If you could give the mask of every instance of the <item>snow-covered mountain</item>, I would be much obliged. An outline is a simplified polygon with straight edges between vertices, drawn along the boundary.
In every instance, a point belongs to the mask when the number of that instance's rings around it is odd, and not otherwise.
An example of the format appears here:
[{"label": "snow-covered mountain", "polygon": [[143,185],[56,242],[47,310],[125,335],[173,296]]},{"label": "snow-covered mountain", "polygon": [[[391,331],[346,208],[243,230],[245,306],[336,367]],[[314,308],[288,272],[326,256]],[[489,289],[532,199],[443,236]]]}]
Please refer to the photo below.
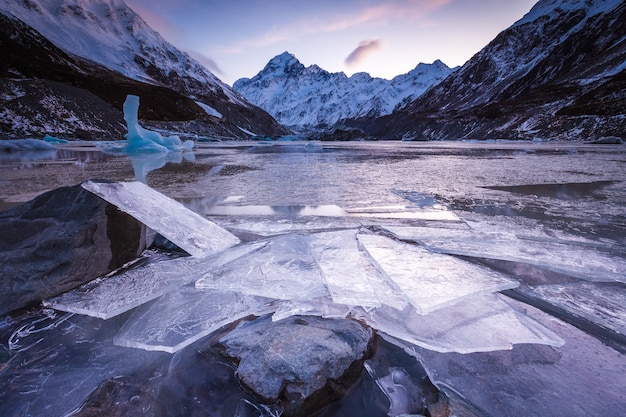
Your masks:
[{"label": "snow-covered mountain", "polygon": [[271,59],[262,71],[252,78],[243,78],[236,81],[232,87],[251,102],[264,109],[283,124],[297,130],[322,130],[332,127],[341,120],[360,117],[376,117],[391,113],[398,104],[412,100],[433,85],[439,82],[453,71],[439,60],[431,64],[419,64],[414,70],[390,80],[372,77],[366,73],[357,73],[348,78],[343,72],[331,73],[314,64],[306,68],[293,54],[285,52]]},{"label": "snow-covered mountain", "polygon": [[609,135],[626,136],[626,3],[622,0],[541,0],[521,19],[505,30],[452,75],[392,115],[373,121],[361,121],[360,126],[374,136],[431,139],[468,137],[483,138],[487,137],[585,139]]},{"label": "snow-covered mountain", "polygon": [[204,113],[220,120],[217,124],[224,125],[230,123],[237,127],[231,131],[241,133],[245,130],[267,135],[285,131],[267,114],[248,102],[198,62],[166,41],[122,0],[0,0],[0,13],[13,21],[23,22],[68,55],[115,72],[127,78],[138,82],[170,89],[197,102],[197,108],[210,110]]}]

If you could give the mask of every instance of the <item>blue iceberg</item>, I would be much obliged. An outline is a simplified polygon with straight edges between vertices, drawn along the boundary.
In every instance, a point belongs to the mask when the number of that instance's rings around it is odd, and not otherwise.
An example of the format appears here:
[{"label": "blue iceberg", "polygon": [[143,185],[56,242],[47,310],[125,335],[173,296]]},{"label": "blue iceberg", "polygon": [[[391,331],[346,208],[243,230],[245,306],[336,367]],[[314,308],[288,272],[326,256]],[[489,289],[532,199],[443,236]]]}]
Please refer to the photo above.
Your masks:
[{"label": "blue iceberg", "polygon": [[128,141],[126,151],[130,153],[143,152],[167,152],[175,150],[183,150],[193,148],[195,142],[189,141],[181,142],[179,136],[175,135],[163,137],[160,133],[143,128],[139,125],[138,120],[139,97],[134,95],[128,95],[123,106],[124,116],[127,126],[128,132],[125,136]]}]

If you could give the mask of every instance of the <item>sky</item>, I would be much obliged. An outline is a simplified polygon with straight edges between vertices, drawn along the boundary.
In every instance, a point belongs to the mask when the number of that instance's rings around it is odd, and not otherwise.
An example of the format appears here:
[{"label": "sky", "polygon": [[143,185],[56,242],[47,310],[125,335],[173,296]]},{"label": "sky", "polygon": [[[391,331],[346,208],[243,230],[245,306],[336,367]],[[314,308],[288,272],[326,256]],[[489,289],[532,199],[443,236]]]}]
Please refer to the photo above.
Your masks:
[{"label": "sky", "polygon": [[314,64],[330,72],[344,72],[349,76],[357,72],[368,72],[371,76],[389,79],[408,72],[420,63],[431,63],[438,59],[451,67],[462,65],[487,44],[500,32],[518,20],[532,8],[537,0],[271,0],[125,0],[142,18],[168,41],[197,59],[228,85],[240,78],[254,76],[275,56],[288,51],[307,67]]}]

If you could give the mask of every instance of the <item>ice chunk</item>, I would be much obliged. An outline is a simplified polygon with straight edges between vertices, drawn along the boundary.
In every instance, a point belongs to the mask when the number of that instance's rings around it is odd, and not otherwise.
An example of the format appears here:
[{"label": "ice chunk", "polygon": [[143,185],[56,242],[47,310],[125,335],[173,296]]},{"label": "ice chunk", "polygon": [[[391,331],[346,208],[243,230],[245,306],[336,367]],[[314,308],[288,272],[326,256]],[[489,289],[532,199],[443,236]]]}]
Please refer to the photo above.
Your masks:
[{"label": "ice chunk", "polygon": [[377,386],[384,394],[387,398],[390,404],[387,416],[393,416],[410,415],[421,409],[422,404],[415,404],[417,399],[424,399],[419,395],[415,395],[420,392],[420,386],[407,372],[404,368],[393,366],[386,369],[384,375],[380,376],[373,361],[369,360],[363,364],[366,370]]},{"label": "ice chunk", "polygon": [[326,318],[346,318],[351,311],[351,307],[341,304],[334,303],[330,297],[322,297],[311,300],[286,300],[279,302],[275,312],[272,317],[273,322],[285,319],[295,315],[301,315],[316,316]]},{"label": "ice chunk", "polygon": [[589,281],[602,282],[618,281],[626,283],[626,260],[623,255],[611,255],[605,248],[577,241],[571,241],[560,239],[543,239],[519,236],[505,233],[487,233],[468,230],[391,227],[383,227],[400,239],[420,242],[432,251],[457,255],[527,263],[552,271],[568,275]]},{"label": "ice chunk", "polygon": [[434,310],[456,303],[465,298],[517,287],[519,283],[508,278],[502,274],[485,267],[479,266],[447,255],[432,253],[418,246],[400,242],[380,235],[358,234],[358,240],[383,274],[398,286],[418,314],[427,314]]},{"label": "ice chunk", "polygon": [[263,247],[265,243],[254,243],[238,246],[214,256],[203,258],[180,258],[150,263],[140,267],[125,270],[108,278],[96,280],[84,285],[77,289],[45,301],[46,306],[58,310],[76,313],[106,319],[116,316],[156,298],[181,286],[199,279],[205,272],[222,267],[228,263]]},{"label": "ice chunk", "polygon": [[45,135],[43,139],[46,142],[53,144],[65,144],[69,143],[69,141],[65,139],[63,139],[49,135]]},{"label": "ice chunk", "polygon": [[183,144],[177,135],[163,137],[160,133],[146,129],[139,125],[138,120],[139,97],[134,95],[128,95],[123,106],[124,116],[127,126],[128,133],[125,136],[127,140],[127,150],[129,153],[144,152],[167,152],[171,150],[190,149],[193,147],[193,141],[187,141]]},{"label": "ice chunk", "polygon": [[173,353],[177,351],[226,325],[249,315],[261,315],[273,312],[270,306],[271,300],[258,297],[248,296],[235,292],[228,291],[199,289],[192,286],[184,286],[175,291],[167,294],[159,298],[152,303],[139,307],[122,327],[114,338],[114,343],[119,346],[133,347],[151,351],[162,351]]},{"label": "ice chunk", "polygon": [[358,308],[353,312],[354,316],[363,320],[372,327],[390,336],[427,349],[439,352],[449,352],[468,353],[510,349],[513,344],[532,343],[559,346],[563,345],[563,340],[553,332],[525,315],[512,308],[505,300],[505,296],[498,294],[489,294],[468,298],[456,304],[432,312],[425,316],[418,314],[412,306],[408,306],[403,312],[384,306],[366,313]]},{"label": "ice chunk", "polygon": [[311,235],[311,250],[334,302],[354,306],[368,306],[375,307],[381,304],[368,277],[379,274],[372,265],[361,253],[358,248],[356,237],[357,230],[342,231],[323,233]]},{"label": "ice chunk", "polygon": [[271,212],[272,216],[264,216],[260,215],[250,216],[214,216],[210,218],[221,226],[231,230],[252,233],[260,236],[267,237],[290,233],[305,232],[320,232],[330,230],[349,228],[357,228],[362,225],[359,219],[347,217],[326,217],[290,216],[292,215],[281,216]]},{"label": "ice chunk", "polygon": [[269,241],[266,247],[227,266],[218,270],[208,273],[195,283],[198,288],[207,288],[238,291],[248,294],[271,298],[291,300],[310,299],[328,295],[328,291],[323,283],[315,262],[310,252],[307,237],[296,234],[290,234],[277,237]]},{"label": "ice chunk", "polygon": [[403,206],[386,206],[382,207],[347,208],[345,210],[349,215],[358,217],[369,218],[400,219],[404,219],[428,221],[436,221],[461,222],[460,218],[450,211],[442,209],[421,209]]},{"label": "ice chunk", "polygon": [[239,239],[214,223],[186,208],[180,203],[167,197],[146,185],[140,182],[103,183],[89,181],[82,184],[82,187],[104,199],[159,233],[193,256],[208,256],[222,251],[239,243]]}]

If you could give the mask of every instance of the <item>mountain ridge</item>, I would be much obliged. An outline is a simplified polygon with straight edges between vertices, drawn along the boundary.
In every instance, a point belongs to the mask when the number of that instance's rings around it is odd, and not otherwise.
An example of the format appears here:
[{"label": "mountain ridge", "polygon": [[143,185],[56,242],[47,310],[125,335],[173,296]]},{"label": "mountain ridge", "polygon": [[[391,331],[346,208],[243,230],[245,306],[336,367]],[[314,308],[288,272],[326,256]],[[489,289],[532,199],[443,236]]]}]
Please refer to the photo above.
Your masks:
[{"label": "mountain ridge", "polygon": [[[122,0],[0,0],[0,13],[11,22],[12,33],[5,32],[1,43],[13,51],[11,56],[16,57],[30,48],[27,44],[17,45],[14,40],[29,38],[18,36],[28,27],[67,56],[74,62],[65,69],[70,79],[59,78],[59,71],[52,75],[45,67],[36,69],[36,74],[19,74],[25,68],[22,61],[20,69],[6,59],[2,64],[6,82],[15,88],[17,82],[25,85],[26,81],[17,79],[23,75],[64,83],[83,89],[83,94],[92,94],[109,105],[108,115],[118,114],[116,123],[123,123],[121,110],[124,97],[134,91],[144,92],[139,113],[164,129],[184,129],[196,134],[235,137],[249,137],[248,131],[266,136],[289,133],[263,110],[251,104],[188,55],[167,42]],[[7,92],[0,101],[3,109],[2,129],[7,136],[57,134],[71,137],[76,136],[60,111],[55,112],[60,119],[44,125],[22,122],[33,117],[20,102],[26,100],[39,107],[41,102],[58,95],[57,100],[69,105],[81,93],[70,88],[48,90],[44,96],[31,84],[25,87],[29,97],[13,97]],[[38,48],[36,52],[47,56],[39,57],[53,68],[60,52],[49,48],[45,50]],[[108,91],[84,80],[86,74],[97,79],[106,76]],[[93,134],[99,137],[104,134],[105,126],[95,129],[96,120],[84,121],[88,125],[94,127]],[[59,131],[46,131],[55,124],[64,128]],[[62,96],[71,89],[72,101]],[[150,91],[161,91],[153,97],[148,97]],[[79,109],[71,108],[73,112],[86,114]],[[80,85],[76,85],[76,77],[81,78]],[[166,105],[172,108],[169,112],[165,111]],[[163,89],[172,90],[167,95]]]},{"label": "mountain ridge", "polygon": [[343,72],[331,73],[314,64],[306,68],[292,53],[284,52],[269,60],[263,69],[253,77],[238,79],[232,87],[253,103],[266,110],[279,121],[294,130],[307,131],[317,131],[329,129],[342,120],[351,118],[367,116],[374,117],[391,113],[396,106],[417,96],[453,71],[439,60],[429,64],[420,64],[408,73],[397,76],[390,80],[373,77],[364,72],[356,73],[349,77]]},{"label": "mountain ridge", "polygon": [[394,114],[376,119],[351,120],[346,125],[360,128],[375,137],[427,140],[471,137],[488,138],[530,139],[540,137],[563,139],[590,139],[601,136],[626,136],[626,4],[618,0],[541,0],[524,17],[502,32],[457,71]]}]

